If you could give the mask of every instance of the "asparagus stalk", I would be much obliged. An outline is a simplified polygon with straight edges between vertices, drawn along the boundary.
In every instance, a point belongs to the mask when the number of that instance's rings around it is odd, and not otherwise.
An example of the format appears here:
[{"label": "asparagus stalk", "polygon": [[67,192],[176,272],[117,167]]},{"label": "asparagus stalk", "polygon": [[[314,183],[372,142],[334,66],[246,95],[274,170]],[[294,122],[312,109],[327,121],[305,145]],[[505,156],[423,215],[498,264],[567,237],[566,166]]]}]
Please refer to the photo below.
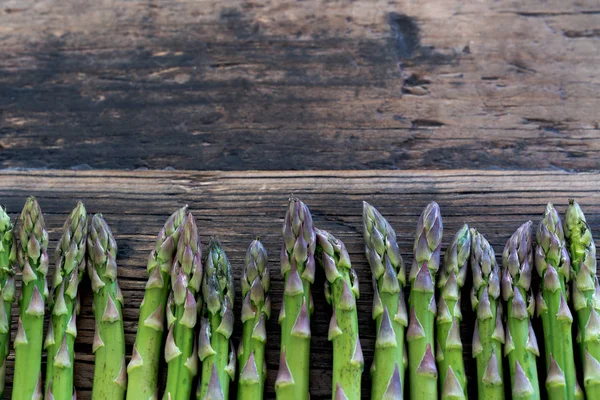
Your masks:
[{"label": "asparagus stalk", "polygon": [[410,314],[408,329],[406,336],[408,348],[410,387],[410,396],[412,400],[433,399],[438,397],[438,386],[437,381],[438,375],[434,353],[434,321],[436,314],[436,304],[434,295],[436,274],[439,268],[440,258],[440,252],[443,230],[442,220],[438,203],[432,202],[425,209],[419,218],[414,245],[414,257],[409,278],[411,285],[411,290],[409,298]]},{"label": "asparagus stalk", "polygon": [[506,243],[503,254],[503,266],[501,287],[503,299],[506,304],[507,316],[506,339],[504,353],[508,357],[511,382],[511,388],[512,398],[518,400],[533,400],[540,399],[540,393],[536,360],[539,355],[537,340],[531,322],[535,307],[535,301],[531,291],[531,276],[533,265],[532,238],[532,222],[528,221],[517,230]]},{"label": "asparagus stalk", "polygon": [[230,380],[235,378],[235,352],[229,341],[233,329],[234,317],[233,313],[234,287],[229,261],[219,241],[215,238],[211,238],[207,255],[204,263],[205,273],[202,285],[202,293],[204,301],[203,315],[198,342],[198,354],[202,364],[202,376],[197,393],[197,400],[228,399]]},{"label": "asparagus stalk", "polygon": [[541,289],[538,293],[536,301],[537,314],[542,318],[546,359],[547,377],[545,383],[549,400],[583,398],[583,394],[576,381],[571,329],[573,319],[567,303],[568,299],[567,285],[571,277],[571,267],[569,255],[565,246],[564,232],[559,215],[552,204],[548,204],[543,217],[538,227],[536,238],[537,244],[535,251],[535,263],[537,271],[541,279]]},{"label": "asparagus stalk", "polygon": [[43,340],[44,304],[48,294],[46,279],[48,268],[48,258],[47,254],[48,236],[45,226],[44,219],[39,205],[34,197],[28,197],[19,219],[19,244],[17,252],[18,261],[22,274],[22,287],[19,301],[20,311],[17,334],[14,341],[15,355],[15,366],[12,399],[19,400],[42,399],[42,389],[41,362]]},{"label": "asparagus stalk", "polygon": [[127,400],[152,399],[157,398],[158,373],[161,351],[162,351],[165,310],[170,288],[170,273],[177,243],[179,239],[182,223],[186,213],[187,205],[171,215],[159,233],[156,242],[155,249],[151,252],[148,262],[148,270],[149,276],[140,310],[140,314],[132,356],[127,368],[128,375]]},{"label": "asparagus stalk", "polygon": [[358,331],[358,323],[356,301],[359,295],[359,288],[357,275],[352,267],[348,253],[343,242],[337,239],[329,233],[323,230],[315,229],[321,264],[326,274],[325,294],[328,302],[333,308],[333,313],[329,327],[328,339],[333,342],[333,368],[332,399],[360,400],[361,396],[361,376],[364,365],[364,361]]},{"label": "asparagus stalk", "polygon": [[15,282],[14,278],[15,270],[17,248],[13,225],[4,207],[0,207],[0,295],[4,301],[4,306],[0,308],[0,398],[3,398],[5,385],[6,361],[9,351],[12,305],[15,300]]},{"label": "asparagus stalk", "polygon": [[436,358],[440,376],[439,387],[442,399],[455,400],[466,399],[466,379],[462,349],[462,343],[460,335],[460,322],[462,318],[461,309],[461,290],[465,282],[471,249],[471,239],[469,227],[465,224],[455,235],[444,256],[444,263],[437,286],[440,290],[437,311],[436,325],[437,329],[437,343]]},{"label": "asparagus stalk", "polygon": [[168,373],[164,400],[189,400],[192,390],[192,382],[198,371],[197,347],[195,341],[195,328],[197,321],[198,307],[196,299],[203,277],[203,268],[201,260],[202,250],[195,219],[190,212],[184,222],[171,272],[172,288],[167,307],[167,317],[169,329],[165,347],[165,358],[168,365]]},{"label": "asparagus stalk", "polygon": [[86,261],[87,214],[83,203],[79,202],[64,223],[62,236],[58,243],[56,251],[56,266],[53,278],[50,308],[51,318],[44,346],[47,351],[46,390],[46,398],[71,400],[74,392],[73,381],[74,343],[77,335],[76,320],[78,297],[78,286],[84,274]]},{"label": "asparagus stalk", "polygon": [[504,399],[502,359],[502,345],[505,340],[501,314],[501,305],[499,300],[500,292],[500,283],[499,268],[496,261],[494,251],[487,240],[476,230],[471,227],[471,263],[473,278],[473,285],[471,297],[472,307],[476,314],[476,319],[473,337],[472,352],[476,359],[477,369],[478,394],[480,399],[492,400],[497,399]]},{"label": "asparagus stalk", "polygon": [[93,308],[95,320],[95,332],[93,344],[93,351],[95,355],[95,361],[92,400],[98,400],[110,399],[119,400],[124,399],[127,380],[125,357],[125,344],[122,309],[123,305],[123,298],[117,280],[117,266],[116,262],[117,244],[109,227],[101,214],[95,214],[91,220],[87,242],[88,261],[87,270],[91,282],[91,286],[94,293]]},{"label": "asparagus stalk", "polygon": [[284,299],[279,318],[279,322],[282,328],[280,364],[275,385],[277,399],[294,400],[307,400],[309,396],[309,370],[311,329],[310,328],[310,317],[313,307],[310,289],[315,277],[315,261],[314,256],[316,241],[311,215],[307,206],[298,199],[291,198],[283,226],[283,235],[284,243],[281,253],[281,271],[284,278]]},{"label": "asparagus stalk", "polygon": [[267,253],[260,240],[256,239],[250,245],[247,251],[245,261],[245,267],[242,279],[242,293],[243,299],[242,312],[243,334],[238,353],[238,361],[241,368],[239,377],[238,394],[238,400],[254,400],[263,399],[264,387],[266,376],[265,348],[266,340],[266,320],[270,318],[271,308],[271,302],[269,297],[270,281]]},{"label": "asparagus stalk", "polygon": [[595,245],[590,228],[587,224],[585,216],[577,203],[571,198],[565,216],[565,235],[570,255],[573,272],[573,282],[572,287],[574,308],[577,314],[578,330],[577,340],[580,345],[580,351],[583,361],[583,370],[584,386],[587,398],[592,399],[600,398],[600,318],[599,314],[600,304],[598,300],[599,293],[597,293],[598,283],[596,261],[596,252]]},{"label": "asparagus stalk", "polygon": [[396,233],[387,221],[376,208],[363,201],[363,219],[365,246],[365,252],[372,271],[374,292],[373,317],[376,321],[377,337],[373,363],[371,369],[372,386],[371,399],[378,400],[392,398],[403,398],[404,376],[407,357],[405,346],[405,329],[408,324],[408,320],[403,289],[406,283],[406,270],[396,240]]}]

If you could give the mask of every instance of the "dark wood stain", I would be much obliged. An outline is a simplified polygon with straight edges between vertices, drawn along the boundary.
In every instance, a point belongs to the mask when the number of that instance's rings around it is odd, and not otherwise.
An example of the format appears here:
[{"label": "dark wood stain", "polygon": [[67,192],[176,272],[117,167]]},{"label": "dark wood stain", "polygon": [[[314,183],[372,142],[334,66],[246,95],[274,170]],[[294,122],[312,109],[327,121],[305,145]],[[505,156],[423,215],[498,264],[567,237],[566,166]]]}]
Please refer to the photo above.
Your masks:
[{"label": "dark wood stain", "polygon": [[[550,2],[536,5],[520,4],[503,7],[491,0],[465,7],[456,0],[421,3],[355,1],[346,5],[317,1],[232,5],[176,0],[159,3],[125,3],[114,9],[97,4],[86,8],[72,0],[42,10],[26,0],[20,8],[6,8],[1,12],[0,71],[0,166],[10,168],[90,168],[230,170],[260,169],[264,170],[474,168],[599,170],[600,160],[594,156],[600,145],[595,111],[599,106],[598,91],[592,90],[598,70],[581,68],[597,39],[597,9]],[[555,125],[541,127],[541,136],[532,124],[521,124],[524,118],[555,120]],[[431,126],[415,124],[410,121],[437,121],[435,135],[430,134]],[[507,150],[522,146],[529,159],[524,163],[520,153]],[[511,144],[503,148],[494,148],[498,136]]]}]

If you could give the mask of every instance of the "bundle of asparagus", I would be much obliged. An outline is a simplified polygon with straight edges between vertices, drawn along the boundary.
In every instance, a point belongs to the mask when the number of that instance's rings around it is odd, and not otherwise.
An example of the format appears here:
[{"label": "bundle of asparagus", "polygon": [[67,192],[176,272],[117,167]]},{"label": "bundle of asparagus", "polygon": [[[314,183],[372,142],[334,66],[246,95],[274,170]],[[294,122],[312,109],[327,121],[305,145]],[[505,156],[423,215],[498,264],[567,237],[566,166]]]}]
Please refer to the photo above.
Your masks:
[{"label": "bundle of asparagus", "polygon": [[284,278],[284,299],[279,318],[282,330],[281,337],[281,350],[280,363],[275,387],[278,398],[289,400],[306,400],[309,396],[309,378],[310,340],[311,335],[310,318],[313,306],[310,291],[311,285],[314,281],[315,271],[315,261],[314,257],[316,241],[311,215],[307,206],[296,198],[291,198],[283,227],[283,236],[284,242],[281,253],[281,271]]},{"label": "bundle of asparagus", "polygon": [[125,391],[127,384],[127,378],[125,360],[125,344],[122,309],[123,305],[123,298],[117,280],[117,266],[116,261],[117,245],[112,233],[101,214],[97,214],[92,217],[87,241],[88,261],[87,269],[94,295],[93,308],[96,326],[94,335],[93,350],[95,357],[94,379],[93,383],[92,400],[99,400],[110,399],[121,400],[125,397]]},{"label": "bundle of asparagus", "polygon": [[545,383],[549,399],[576,399],[583,398],[583,393],[576,380],[571,329],[573,319],[567,303],[568,297],[568,283],[571,278],[571,269],[570,258],[566,248],[563,227],[558,213],[552,204],[548,204],[543,217],[538,227],[536,238],[535,263],[537,271],[541,279],[541,289],[538,293],[536,301],[537,314],[541,317],[543,326],[547,373]]},{"label": "bundle of asparagus", "polygon": [[210,241],[207,255],[204,264],[205,272],[202,284],[202,294],[204,302],[203,313],[198,342],[198,355],[202,363],[202,376],[197,392],[198,400],[223,399],[228,399],[230,381],[235,378],[236,363],[234,350],[229,340],[233,330],[234,317],[233,313],[234,287],[229,261],[219,241],[213,237]]},{"label": "bundle of asparagus", "polygon": [[462,318],[461,307],[461,290],[465,282],[471,249],[471,234],[466,223],[455,235],[444,256],[444,264],[438,283],[440,294],[438,302],[436,323],[437,329],[437,342],[436,359],[438,364],[441,399],[466,399],[466,378],[462,351],[463,347],[460,335],[460,322]]},{"label": "bundle of asparagus", "polygon": [[78,286],[84,274],[86,261],[87,215],[83,203],[79,202],[67,219],[63,227],[63,233],[56,250],[56,266],[53,279],[52,290],[54,295],[50,304],[51,317],[44,346],[48,354],[46,374],[46,398],[71,400],[74,394],[73,379],[74,343],[77,335],[76,318],[78,311]]},{"label": "bundle of asparagus", "polygon": [[173,258],[187,208],[186,205],[171,215],[159,233],[156,242],[155,249],[151,252],[148,262],[148,269],[149,277],[146,287],[144,298],[141,305],[136,337],[130,362],[127,367],[128,379],[127,400],[152,399],[157,398],[158,375],[160,356],[162,352],[165,310],[170,288],[170,273],[172,268]]},{"label": "bundle of asparagus", "polygon": [[316,229],[316,234],[321,264],[325,272],[327,281],[325,287],[326,300],[333,306],[333,313],[329,327],[328,339],[333,342],[334,361],[333,366],[333,381],[332,398],[337,399],[358,400],[361,396],[361,376],[363,369],[364,361],[358,333],[358,322],[356,306],[356,300],[359,295],[358,278],[350,262],[344,243],[325,231]]},{"label": "bundle of asparagus", "polygon": [[373,276],[374,299],[373,304],[373,317],[376,321],[377,336],[373,363],[371,368],[372,386],[371,395],[372,399],[400,398],[403,396],[404,378],[407,359],[405,344],[405,329],[408,324],[407,314],[403,288],[406,283],[406,270],[396,240],[396,233],[386,220],[376,208],[363,201],[363,228],[365,243],[365,253],[370,265]]},{"label": "bundle of asparagus", "polygon": [[537,340],[531,322],[535,307],[535,301],[530,289],[533,264],[532,239],[532,222],[528,221],[520,227],[507,242],[503,252],[502,293],[503,298],[506,303],[507,324],[506,329],[505,354],[508,358],[511,381],[511,391],[513,399],[526,400],[540,399],[540,393],[536,360],[539,355]]},{"label": "bundle of asparagus", "polygon": [[9,351],[11,319],[12,313],[12,305],[16,299],[15,294],[15,279],[14,281],[17,247],[13,225],[4,208],[0,206],[0,295],[4,304],[0,308],[0,398],[3,398],[5,384],[6,366],[6,361]]},{"label": "bundle of asparagus", "polygon": [[48,270],[48,258],[47,253],[48,237],[42,212],[38,203],[34,197],[29,197],[26,202],[19,218],[19,242],[17,255],[18,263],[22,273],[22,287],[19,302],[20,310],[17,334],[14,341],[15,355],[15,366],[12,399],[19,400],[39,399],[43,398],[42,389],[41,360],[42,356],[44,312],[45,314],[45,303],[48,293],[46,278]]},{"label": "bundle of asparagus", "polygon": [[434,293],[435,289],[435,277],[439,268],[440,258],[440,252],[443,230],[442,220],[438,203],[432,202],[425,209],[419,218],[414,245],[414,257],[410,272],[411,292],[409,298],[410,316],[407,334],[411,399],[435,399],[438,395],[437,389],[438,385],[437,381],[438,375],[434,353],[434,320],[437,312]]},{"label": "bundle of asparagus", "polygon": [[595,244],[584,214],[578,204],[571,198],[565,216],[565,235],[569,251],[574,274],[572,288],[574,308],[577,314],[578,330],[577,340],[580,345],[580,351],[583,363],[583,370],[584,386],[587,398],[592,399],[600,398],[600,304],[599,300],[600,290],[597,277],[596,254]]},{"label": "bundle of asparagus", "polygon": [[243,299],[242,312],[243,333],[238,352],[238,360],[240,367],[238,394],[238,400],[254,400],[263,398],[264,386],[266,375],[265,349],[266,339],[266,320],[270,318],[271,310],[271,303],[269,295],[270,281],[267,252],[258,238],[250,244],[245,257],[245,266],[241,282]]},{"label": "bundle of asparagus", "polygon": [[186,217],[178,242],[175,259],[173,263],[171,273],[172,289],[169,297],[167,309],[168,333],[165,346],[165,358],[168,365],[168,373],[164,400],[189,400],[192,390],[192,382],[197,373],[198,365],[197,350],[195,336],[195,328],[197,321],[198,307],[196,295],[199,291],[203,277],[203,268],[201,260],[202,250],[195,219],[190,212]]}]

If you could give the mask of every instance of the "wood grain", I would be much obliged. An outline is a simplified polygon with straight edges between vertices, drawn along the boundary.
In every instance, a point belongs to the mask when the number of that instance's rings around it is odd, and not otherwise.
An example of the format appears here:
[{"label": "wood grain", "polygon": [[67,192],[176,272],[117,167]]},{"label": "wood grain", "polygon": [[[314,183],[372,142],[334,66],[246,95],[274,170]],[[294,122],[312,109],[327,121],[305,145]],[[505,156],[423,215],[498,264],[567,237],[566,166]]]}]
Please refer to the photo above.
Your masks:
[{"label": "wood grain", "polygon": [[600,170],[600,132],[598,126],[600,63],[600,5],[598,1],[434,0],[429,1],[387,0],[302,1],[262,0],[249,1],[181,0],[154,1],[4,0],[0,6],[0,167],[73,168],[234,170],[479,168]]},{"label": "wood grain", "polygon": [[[456,230],[465,222],[485,233],[499,257],[507,239],[520,224],[529,219],[538,223],[547,201],[552,201],[562,213],[570,196],[581,202],[594,233],[600,232],[600,174],[573,174],[558,172],[480,172],[476,171],[410,172],[374,171],[352,172],[329,171],[319,172],[210,172],[140,171],[134,172],[100,171],[0,171],[0,200],[15,217],[29,194],[37,196],[46,217],[52,249],[60,235],[60,227],[77,200],[83,200],[90,213],[102,212],[115,234],[118,244],[119,277],[126,304],[124,312],[127,346],[129,353],[135,336],[138,312],[146,278],[145,263],[155,236],[170,212],[187,203],[197,219],[204,243],[212,235],[219,235],[233,265],[235,280],[239,283],[245,249],[258,234],[271,255],[273,315],[277,315],[282,297],[282,282],[278,269],[278,256],[281,243],[280,231],[288,197],[291,192],[309,204],[316,225],[331,232],[345,242],[360,280],[361,297],[358,303],[360,335],[368,371],[372,358],[374,343],[374,325],[371,319],[372,292],[369,268],[363,253],[361,214],[363,199],[371,202],[385,215],[396,230],[402,255],[409,266],[412,259],[412,238],[418,217],[423,207],[433,199],[440,204],[445,224],[443,251]],[[327,334],[330,312],[323,295],[324,276],[319,272],[313,291],[316,305],[313,320],[311,387],[312,399],[330,398],[332,354]],[[89,283],[84,279],[82,306],[78,329],[75,382],[81,399],[89,399],[93,378],[93,358],[90,354],[93,335],[93,320]],[[274,398],[273,386],[278,365],[279,327],[274,317],[268,324],[268,375],[267,398]],[[471,361],[470,348],[473,318],[466,301],[462,331],[468,373],[474,377],[474,366]],[[370,387],[369,373],[363,373],[363,398],[367,399]],[[240,335],[241,326],[238,320],[234,335],[236,343]],[[239,319],[240,293],[236,298],[236,315]],[[477,382],[470,380],[469,387],[472,394]],[[7,372],[12,382],[12,363]],[[13,317],[13,335],[16,328]]]}]

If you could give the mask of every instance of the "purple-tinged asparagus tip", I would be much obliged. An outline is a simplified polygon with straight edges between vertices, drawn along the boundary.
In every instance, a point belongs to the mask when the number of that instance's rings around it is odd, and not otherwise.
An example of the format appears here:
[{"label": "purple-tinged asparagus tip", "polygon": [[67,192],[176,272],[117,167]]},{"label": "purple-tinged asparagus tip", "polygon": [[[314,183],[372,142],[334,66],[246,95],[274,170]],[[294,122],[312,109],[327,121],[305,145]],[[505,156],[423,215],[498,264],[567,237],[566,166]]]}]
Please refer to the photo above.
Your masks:
[{"label": "purple-tinged asparagus tip", "polygon": [[398,364],[396,364],[392,376],[391,376],[387,386],[386,391],[383,396],[382,400],[394,400],[403,398],[403,393],[401,380],[399,370]]},{"label": "purple-tinged asparagus tip", "polygon": [[548,389],[553,388],[566,386],[565,376],[563,372],[557,363],[552,354],[550,354],[550,358],[548,370],[545,384]]}]

